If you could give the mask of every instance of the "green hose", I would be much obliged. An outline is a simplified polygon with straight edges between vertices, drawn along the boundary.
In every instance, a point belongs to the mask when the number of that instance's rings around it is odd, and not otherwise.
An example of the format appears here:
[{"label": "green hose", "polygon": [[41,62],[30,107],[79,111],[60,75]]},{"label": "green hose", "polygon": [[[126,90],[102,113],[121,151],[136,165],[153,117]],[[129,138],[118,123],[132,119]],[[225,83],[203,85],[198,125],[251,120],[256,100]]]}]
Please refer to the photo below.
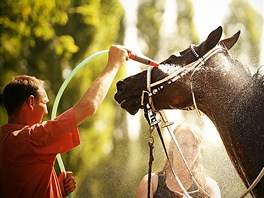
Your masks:
[{"label": "green hose", "polygon": [[[51,119],[54,119],[56,116],[59,103],[62,95],[65,89],[71,80],[79,70],[85,66],[88,63],[92,60],[99,56],[106,54],[110,50],[102,50],[104,51],[100,51],[90,56],[85,59],[80,63],[79,63],[65,80],[60,88],[58,93],[56,96],[52,110]],[[66,170],[64,166],[63,161],[60,154],[58,154],[57,157],[57,161],[59,165],[59,167],[61,172],[65,172]],[[73,196],[70,194],[67,196],[70,198]]]}]

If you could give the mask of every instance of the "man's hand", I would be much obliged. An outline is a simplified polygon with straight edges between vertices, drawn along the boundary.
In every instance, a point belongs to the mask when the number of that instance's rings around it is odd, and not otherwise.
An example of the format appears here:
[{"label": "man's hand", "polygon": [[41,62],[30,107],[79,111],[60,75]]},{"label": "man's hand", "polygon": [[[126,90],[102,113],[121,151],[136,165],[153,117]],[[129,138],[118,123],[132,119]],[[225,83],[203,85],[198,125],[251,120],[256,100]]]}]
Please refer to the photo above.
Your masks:
[{"label": "man's hand", "polygon": [[[72,192],[76,189],[76,182],[74,176],[73,178],[73,173],[70,171],[66,171],[68,172],[62,172],[58,179],[60,184],[61,190],[63,197],[66,197]],[[65,176],[66,174],[66,178]]]}]

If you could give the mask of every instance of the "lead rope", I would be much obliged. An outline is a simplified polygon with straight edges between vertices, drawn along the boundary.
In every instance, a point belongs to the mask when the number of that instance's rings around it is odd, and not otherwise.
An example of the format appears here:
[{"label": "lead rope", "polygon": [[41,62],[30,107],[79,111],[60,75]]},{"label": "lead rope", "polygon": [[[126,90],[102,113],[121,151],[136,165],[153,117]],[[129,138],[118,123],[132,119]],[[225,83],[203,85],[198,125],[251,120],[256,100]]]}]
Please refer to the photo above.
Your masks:
[{"label": "lead rope", "polygon": [[[149,103],[146,104],[144,110],[144,114],[150,126],[150,131],[153,131],[155,126],[158,132],[164,151],[169,163],[171,169],[174,176],[186,198],[191,198],[187,191],[184,187],[180,180],[176,174],[173,168],[170,160],[168,154],[162,135],[158,124],[159,122],[161,122],[156,119],[156,115],[154,112],[155,108],[151,97],[149,96],[150,90],[151,72],[153,68],[154,67],[149,67],[147,71],[147,87],[148,91],[147,92],[145,91],[142,92],[141,104],[143,104],[145,95],[148,94],[148,97]],[[150,198],[151,177],[151,172],[149,172],[148,179],[148,198]],[[150,155],[150,161],[153,159]],[[149,167],[149,171],[150,170],[153,168]],[[154,152],[151,152],[151,156],[153,153]],[[152,166],[152,161],[150,165]],[[152,150],[152,148],[149,149]]]},{"label": "lead rope", "polygon": [[[178,79],[177,77],[180,73],[177,72],[172,74],[168,76],[163,79],[151,84],[150,80],[151,78],[151,71],[153,67],[149,67],[147,71],[147,87],[148,91],[143,90],[142,94],[141,103],[142,107],[144,104],[144,96],[147,92],[149,101],[153,111],[156,111],[154,105],[152,101],[152,95],[158,93],[156,92],[163,88],[163,86],[161,86],[153,91],[152,93],[151,88],[152,87],[154,87],[167,81],[169,85],[170,84],[174,82]],[[195,110],[199,117],[202,115],[197,106],[195,96],[193,89],[192,81],[192,77],[197,68],[198,68],[202,65],[213,55],[220,50],[223,50],[223,48],[217,47],[212,48],[212,49],[203,56],[201,58],[199,55],[195,50],[193,45],[191,45],[190,48],[193,53],[198,60],[191,64],[186,66],[190,69],[194,68],[195,69],[192,73],[190,78],[191,84],[191,92]],[[264,166],[263,169],[262,169],[257,177],[251,185],[240,198],[242,198],[246,196],[249,192],[251,192],[264,175]],[[209,197],[210,197],[200,186],[197,182],[198,181],[194,180],[198,187],[200,189]],[[166,124],[167,123],[165,120],[165,127],[167,127]],[[164,115],[165,114],[161,115],[163,117]],[[193,176],[191,177],[195,179]],[[179,149],[181,148],[176,147]]]},{"label": "lead rope", "polygon": [[263,167],[256,179],[254,181],[250,186],[243,194],[243,195],[240,196],[240,198],[244,198],[247,194],[251,192],[261,179],[263,178],[264,174],[264,167]]},{"label": "lead rope", "polygon": [[149,141],[149,150],[150,148],[149,155],[149,164],[148,179],[148,198],[150,198],[150,195],[152,191],[151,188],[152,190],[151,180],[152,166],[154,159],[153,151],[154,149],[154,138],[152,133],[151,133]]},{"label": "lead rope", "polygon": [[[192,45],[191,43],[190,48],[194,55],[197,59],[201,59],[201,64],[197,65],[199,66],[195,68],[190,77],[191,85],[191,89],[192,97],[194,105],[195,110],[199,117],[203,116],[202,115],[197,106],[193,89],[192,82],[192,77],[195,72],[200,66],[204,64],[204,59],[203,57],[199,57],[201,56],[195,51],[193,43]],[[247,194],[251,192],[261,179],[264,175],[264,166],[255,180],[253,182],[240,197],[240,198],[244,198]]]},{"label": "lead rope", "polygon": [[155,128],[154,129],[154,125],[158,123],[158,121],[156,119],[154,114],[151,114],[150,116],[150,112],[148,110],[147,104],[146,107],[144,109],[144,116],[146,119],[150,127],[149,132],[150,132],[148,146],[149,144],[149,161],[148,178],[148,198],[150,198],[151,190],[151,180],[152,166],[154,159],[153,151],[154,149],[154,139],[153,132]]},{"label": "lead rope", "polygon": [[[186,198],[192,198],[184,187],[180,180],[176,174],[173,168],[170,160],[168,154],[163,137],[162,136],[161,131],[158,124],[161,121],[156,119],[156,114],[153,112],[149,103],[147,103],[144,110],[145,112],[145,114],[144,114],[146,118],[149,123],[150,127],[150,131],[153,131],[155,126],[161,141],[165,154],[170,166],[172,172],[182,191]],[[150,198],[151,179],[151,174],[153,158],[153,147],[150,147],[150,154],[148,179],[148,198]],[[153,137],[152,135],[151,137]]]},{"label": "lead rope", "polygon": [[[153,103],[152,97],[148,94],[148,98],[149,102],[144,108],[145,112],[145,116],[148,121],[150,125],[151,128],[155,125],[162,143],[164,150],[170,166],[170,168],[172,172],[182,191],[187,198],[191,197],[188,193],[187,191],[182,184],[180,180],[176,174],[173,168],[167,152],[167,151],[158,123],[156,120],[154,111],[155,107]],[[210,198],[210,196],[199,184],[191,172],[189,167],[188,166],[185,158],[175,137],[170,127],[173,123],[172,122],[168,122],[167,118],[164,112],[162,111],[158,111],[164,123],[164,127],[166,127],[170,134],[186,166],[188,171],[197,187],[207,196]],[[151,87],[150,89],[151,79],[151,72],[153,68],[154,67],[149,67],[147,71],[147,90],[149,91],[143,91],[141,100],[141,104],[143,105],[145,94],[150,93],[151,93]],[[154,124],[152,126],[149,120],[153,120]],[[146,117],[146,115],[150,115],[150,118]],[[151,183],[151,181],[149,181],[149,186]]]},{"label": "lead rope", "polygon": [[197,181],[195,177],[193,175],[188,165],[184,156],[180,147],[176,138],[175,137],[175,136],[172,131],[170,125],[172,125],[172,122],[168,122],[167,118],[164,112],[163,111],[159,111],[160,114],[163,122],[165,123],[163,127],[166,127],[177,148],[183,161],[184,161],[184,163],[189,173],[190,174],[193,181],[201,192],[203,192],[207,197],[211,198],[211,197],[201,186]]}]

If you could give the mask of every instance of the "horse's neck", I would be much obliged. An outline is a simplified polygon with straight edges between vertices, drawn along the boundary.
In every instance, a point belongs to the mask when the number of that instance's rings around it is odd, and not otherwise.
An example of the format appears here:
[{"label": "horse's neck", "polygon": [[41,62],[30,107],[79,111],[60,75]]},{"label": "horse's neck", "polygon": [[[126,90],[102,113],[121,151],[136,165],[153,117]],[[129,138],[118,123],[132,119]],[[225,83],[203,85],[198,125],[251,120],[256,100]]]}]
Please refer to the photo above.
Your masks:
[{"label": "horse's neck", "polygon": [[[243,105],[254,95],[252,85],[251,87],[252,82],[250,78],[245,80],[238,82],[233,83],[233,85],[229,85],[232,83],[226,83],[230,86],[220,85],[216,91],[210,91],[206,96],[207,98],[203,100],[203,104],[201,106],[201,110],[213,121],[216,126],[235,127],[232,123],[234,123],[232,119],[238,119],[232,116],[234,112],[239,113],[244,113]],[[227,122],[229,124],[226,126]]]},{"label": "horse's neck", "polygon": [[[252,183],[252,180],[257,174],[252,172],[259,170],[263,164],[259,163],[263,158],[260,160],[253,156],[259,153],[264,153],[264,148],[263,143],[264,139],[263,135],[264,123],[264,114],[263,110],[264,102],[264,94],[263,87],[251,80],[243,87],[236,87],[236,89],[228,90],[224,93],[219,95],[219,100],[212,98],[207,100],[208,104],[209,105],[201,107],[208,117],[212,120],[218,131],[229,155],[243,180]],[[253,143],[255,147],[251,147]],[[253,171],[249,173],[252,169]],[[251,181],[248,180],[249,177]]]},{"label": "horse's neck", "polygon": [[[237,85],[232,88],[226,88],[226,87],[211,97],[205,100],[206,105],[202,106],[201,110],[205,112],[209,118],[213,121],[217,128],[222,129],[221,133],[226,136],[226,132],[230,135],[235,135],[244,133],[248,133],[248,131],[256,131],[255,126],[251,124],[256,122],[257,126],[262,126],[264,130],[264,113],[263,109],[264,103],[264,78],[258,79],[254,76],[253,78],[244,79],[244,83],[241,85]],[[241,128],[244,130],[242,132]]]}]

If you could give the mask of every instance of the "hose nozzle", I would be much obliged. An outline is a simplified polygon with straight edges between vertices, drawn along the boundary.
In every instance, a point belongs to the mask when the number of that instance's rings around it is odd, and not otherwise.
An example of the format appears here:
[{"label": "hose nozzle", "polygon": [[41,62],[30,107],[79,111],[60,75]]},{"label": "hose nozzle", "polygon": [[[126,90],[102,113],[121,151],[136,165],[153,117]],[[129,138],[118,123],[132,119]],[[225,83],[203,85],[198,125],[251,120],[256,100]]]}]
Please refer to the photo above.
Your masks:
[{"label": "hose nozzle", "polygon": [[159,62],[158,64],[157,62],[146,57],[139,56],[131,51],[128,50],[129,58],[133,60],[143,64],[152,66],[157,67],[159,66]]}]

